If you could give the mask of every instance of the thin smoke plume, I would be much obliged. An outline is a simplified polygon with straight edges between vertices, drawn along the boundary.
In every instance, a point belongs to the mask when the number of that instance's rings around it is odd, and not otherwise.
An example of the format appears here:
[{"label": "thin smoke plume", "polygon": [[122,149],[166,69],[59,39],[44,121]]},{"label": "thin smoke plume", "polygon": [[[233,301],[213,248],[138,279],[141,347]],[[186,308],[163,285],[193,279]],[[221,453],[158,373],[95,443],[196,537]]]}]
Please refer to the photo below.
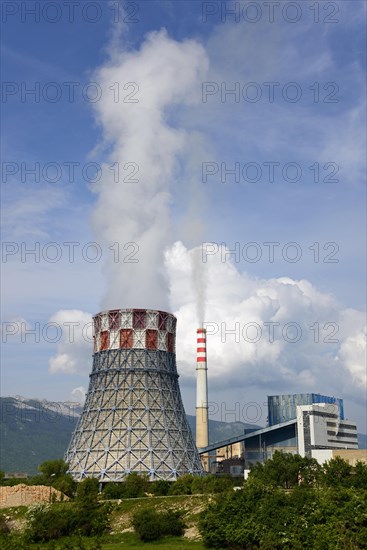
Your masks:
[{"label": "thin smoke plume", "polygon": [[196,247],[191,252],[191,256],[192,278],[195,301],[198,326],[202,326],[205,320],[205,313],[207,285],[207,279],[206,264],[202,260],[202,254],[201,247]]}]

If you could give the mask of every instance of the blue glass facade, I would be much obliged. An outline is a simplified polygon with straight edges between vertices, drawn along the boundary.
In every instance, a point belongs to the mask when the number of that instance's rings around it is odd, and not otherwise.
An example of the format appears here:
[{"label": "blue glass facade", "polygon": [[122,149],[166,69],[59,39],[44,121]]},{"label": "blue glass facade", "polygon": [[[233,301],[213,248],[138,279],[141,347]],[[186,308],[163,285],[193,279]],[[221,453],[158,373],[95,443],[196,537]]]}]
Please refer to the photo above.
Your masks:
[{"label": "blue glass facade", "polygon": [[271,426],[291,420],[296,419],[296,407],[299,405],[308,405],[320,403],[326,403],[338,406],[340,417],[343,421],[344,417],[343,400],[338,398],[312,393],[303,394],[294,394],[282,395],[268,396],[268,420],[269,426]]}]

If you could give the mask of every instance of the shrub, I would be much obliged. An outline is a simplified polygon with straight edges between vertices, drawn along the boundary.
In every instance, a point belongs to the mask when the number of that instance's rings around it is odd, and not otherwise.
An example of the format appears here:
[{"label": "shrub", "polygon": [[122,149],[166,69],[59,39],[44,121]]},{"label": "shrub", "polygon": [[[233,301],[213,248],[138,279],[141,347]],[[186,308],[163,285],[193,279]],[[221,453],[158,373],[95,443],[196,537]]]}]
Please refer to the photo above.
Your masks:
[{"label": "shrub", "polygon": [[153,509],[144,509],[135,513],[133,517],[133,526],[140,539],[145,542],[157,540],[164,536],[183,536],[185,525],[182,516],[182,512],[169,510],[164,512],[158,512]]},{"label": "shrub", "polygon": [[176,480],[178,481],[173,482],[170,488],[169,493],[171,495],[191,495],[192,493],[192,485],[194,478],[194,476],[190,474],[187,474],[180,477]]},{"label": "shrub", "polygon": [[38,505],[31,507],[28,513],[28,522],[27,535],[29,540],[35,542],[47,542],[65,536],[76,534],[88,536],[100,535],[105,532],[109,524],[109,519],[110,507],[107,503],[101,505],[98,501],[98,480],[90,478],[79,483],[75,502],[71,503],[60,503],[52,505]]},{"label": "shrub", "polygon": [[135,530],[139,537],[142,541],[147,542],[157,540],[162,537],[162,529],[157,517],[158,513],[151,509],[146,510],[142,510],[134,514],[132,524]]},{"label": "shrub", "polygon": [[69,506],[63,505],[37,505],[29,509],[28,516],[28,525],[27,534],[30,541],[37,542],[45,542],[71,534],[75,525],[78,523],[75,509]]},{"label": "shrub", "polygon": [[133,498],[144,497],[146,493],[150,491],[151,487],[151,484],[148,479],[147,475],[134,472],[132,472],[124,478],[124,480],[120,482],[115,482],[107,483],[103,490],[103,495],[105,499]]},{"label": "shrub", "polygon": [[166,481],[168,480],[157,480],[152,483],[150,489],[153,494],[157,496],[164,496],[168,495],[171,487],[174,482]]}]

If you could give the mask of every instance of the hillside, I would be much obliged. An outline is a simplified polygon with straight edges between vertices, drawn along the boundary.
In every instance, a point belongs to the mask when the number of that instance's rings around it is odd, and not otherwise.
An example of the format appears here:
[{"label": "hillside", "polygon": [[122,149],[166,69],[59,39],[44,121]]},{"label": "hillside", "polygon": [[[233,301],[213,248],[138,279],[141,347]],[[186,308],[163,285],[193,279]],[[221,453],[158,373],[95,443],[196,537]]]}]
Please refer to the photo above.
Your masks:
[{"label": "hillside", "polygon": [[[53,403],[45,400],[29,399],[17,396],[0,398],[1,411],[0,422],[0,439],[1,443],[0,458],[0,469],[7,472],[13,472],[18,471],[36,475],[38,465],[46,460],[59,458],[63,457],[82,409],[81,405],[76,403]],[[210,441],[215,442],[239,435],[247,428],[257,426],[240,422],[228,423],[210,420],[209,424]],[[188,421],[195,438],[195,417],[188,415]]]},{"label": "hillside", "polygon": [[71,403],[69,407],[65,404],[55,403],[33,399],[25,399],[21,397],[6,397],[0,399],[1,410],[0,423],[0,438],[1,442],[0,453],[0,470],[12,472],[19,471],[31,474],[37,473],[37,466],[45,460],[62,458],[70,439],[71,434],[75,427],[81,408]]}]

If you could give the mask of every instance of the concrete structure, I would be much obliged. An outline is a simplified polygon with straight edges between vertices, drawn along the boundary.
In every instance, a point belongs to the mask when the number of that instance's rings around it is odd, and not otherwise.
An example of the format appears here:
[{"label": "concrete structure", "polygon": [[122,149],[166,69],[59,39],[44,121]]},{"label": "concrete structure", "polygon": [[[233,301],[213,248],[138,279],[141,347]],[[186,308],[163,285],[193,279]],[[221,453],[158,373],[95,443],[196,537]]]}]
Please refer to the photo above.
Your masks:
[{"label": "concrete structure", "polygon": [[[196,444],[198,448],[206,447],[209,443],[208,403],[207,370],[206,336],[206,329],[200,327],[197,331],[197,365],[196,369],[197,375],[196,424]],[[203,467],[206,471],[209,471],[209,458],[206,454],[201,456]]]},{"label": "concrete structure", "polygon": [[83,411],[76,429],[72,436],[65,458],[69,465],[69,471],[76,481],[88,477],[96,477],[101,482],[122,481],[129,472],[146,473],[150,480],[160,479],[173,480],[186,473],[202,474],[202,465],[186,418],[179,387],[175,351],[176,317],[163,311],[137,309],[122,309],[102,312],[94,316],[94,349],[93,364],[87,396]]},{"label": "concrete structure", "polygon": [[312,457],[312,450],[323,449],[358,449],[358,442],[357,427],[355,422],[348,420],[342,420],[340,417],[338,404],[325,403],[317,405],[306,405],[297,407],[297,423],[298,445],[298,451],[301,456]]},{"label": "concrete structure", "polygon": [[367,449],[325,449],[321,450],[320,449],[316,450],[312,450],[312,457],[314,458],[321,464],[334,458],[339,457],[348,462],[351,466],[355,466],[357,462],[362,462],[367,464]]}]

